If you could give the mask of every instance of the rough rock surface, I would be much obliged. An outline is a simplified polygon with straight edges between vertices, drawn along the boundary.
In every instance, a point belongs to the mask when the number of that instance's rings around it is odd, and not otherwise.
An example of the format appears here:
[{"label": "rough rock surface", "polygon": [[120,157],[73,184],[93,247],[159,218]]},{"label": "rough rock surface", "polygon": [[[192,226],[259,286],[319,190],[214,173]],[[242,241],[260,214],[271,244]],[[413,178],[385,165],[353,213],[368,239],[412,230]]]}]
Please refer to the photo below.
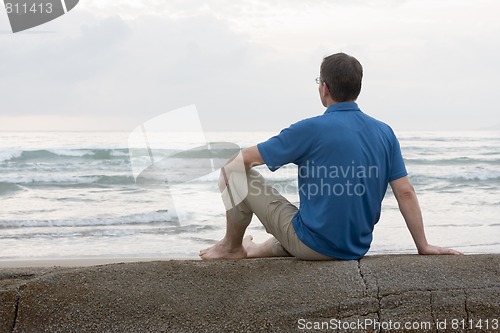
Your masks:
[{"label": "rough rock surface", "polygon": [[[233,261],[167,261],[118,264],[80,268],[0,269],[0,332],[269,332],[334,332],[338,331],[431,332],[495,332],[500,330],[499,322],[500,312],[500,255],[437,256],[396,255],[392,256],[368,256],[359,261],[308,262],[291,259],[264,259]],[[416,325],[409,329],[404,324]],[[476,327],[467,330],[471,323]],[[483,327],[477,327],[480,319]]]}]

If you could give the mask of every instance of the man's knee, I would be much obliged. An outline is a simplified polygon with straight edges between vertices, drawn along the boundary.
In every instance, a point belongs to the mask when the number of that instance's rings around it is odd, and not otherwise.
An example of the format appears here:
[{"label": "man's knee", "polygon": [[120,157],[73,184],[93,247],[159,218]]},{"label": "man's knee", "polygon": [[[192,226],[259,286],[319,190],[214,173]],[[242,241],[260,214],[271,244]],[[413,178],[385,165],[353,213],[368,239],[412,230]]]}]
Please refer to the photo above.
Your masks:
[{"label": "man's knee", "polygon": [[265,194],[265,180],[263,176],[259,173],[256,171],[251,169],[247,173],[247,183],[248,195],[261,196],[259,195]]},{"label": "man's knee", "polygon": [[227,212],[228,211],[233,208],[242,203],[248,194],[248,184],[247,177],[246,173],[242,172],[232,172],[226,180],[226,185],[221,194]]}]

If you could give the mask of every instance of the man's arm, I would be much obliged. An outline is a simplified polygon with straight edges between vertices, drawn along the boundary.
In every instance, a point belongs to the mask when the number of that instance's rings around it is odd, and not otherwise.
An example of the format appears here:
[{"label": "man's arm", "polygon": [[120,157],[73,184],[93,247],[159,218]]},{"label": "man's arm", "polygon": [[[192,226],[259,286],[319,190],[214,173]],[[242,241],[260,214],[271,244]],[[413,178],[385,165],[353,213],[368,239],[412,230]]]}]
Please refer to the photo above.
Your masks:
[{"label": "man's arm", "polygon": [[219,188],[222,192],[226,186],[226,183],[229,177],[232,172],[242,172],[243,169],[248,170],[256,166],[264,164],[264,161],[256,145],[245,149],[244,149],[230,159],[222,169],[221,167],[221,173],[219,179]]},{"label": "man's arm", "polygon": [[398,202],[399,208],[403,216],[417,248],[419,254],[425,255],[438,254],[462,254],[461,252],[454,250],[431,245],[427,242],[425,234],[422,215],[415,191],[408,177],[406,176],[390,182],[391,187]]},{"label": "man's arm", "polygon": [[258,146],[251,146],[253,147],[246,148],[241,151],[242,156],[244,165],[245,165],[246,170],[248,170],[256,166],[258,166],[264,164],[264,161],[257,147]]}]

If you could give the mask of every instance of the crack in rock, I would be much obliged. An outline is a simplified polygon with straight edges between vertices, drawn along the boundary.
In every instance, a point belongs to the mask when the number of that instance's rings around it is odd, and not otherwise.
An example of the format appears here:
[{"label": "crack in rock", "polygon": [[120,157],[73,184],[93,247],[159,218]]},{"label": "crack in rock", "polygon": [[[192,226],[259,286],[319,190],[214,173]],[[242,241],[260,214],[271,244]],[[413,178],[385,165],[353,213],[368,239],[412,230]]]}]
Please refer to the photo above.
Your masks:
[{"label": "crack in rock", "polygon": [[367,296],[368,294],[368,285],[365,277],[362,271],[361,264],[361,259],[357,261],[357,264],[358,272],[363,282],[365,290],[364,291],[364,296]]},{"label": "crack in rock", "polygon": [[[436,323],[436,316],[434,315],[433,302],[433,294],[431,290],[428,290],[430,295],[429,294],[429,298],[430,314],[432,319],[432,323]],[[434,331],[437,332],[437,329]]]},{"label": "crack in rock", "polygon": [[[464,290],[465,297],[464,306],[466,314],[466,322],[468,323],[470,319],[470,315],[468,307],[468,297],[467,292],[468,291]],[[465,330],[468,332],[471,330]]]},{"label": "crack in rock", "polygon": [[15,332],[15,328],[17,323],[19,307],[20,300],[21,296],[21,292],[20,288],[17,288],[16,291],[16,297],[14,309],[14,317],[11,330],[12,333]]},{"label": "crack in rock", "polygon": [[375,280],[375,281],[377,289],[378,308],[377,311],[377,321],[380,322],[381,318],[381,314],[382,304],[381,306],[382,297],[380,295],[380,289],[377,277]]}]

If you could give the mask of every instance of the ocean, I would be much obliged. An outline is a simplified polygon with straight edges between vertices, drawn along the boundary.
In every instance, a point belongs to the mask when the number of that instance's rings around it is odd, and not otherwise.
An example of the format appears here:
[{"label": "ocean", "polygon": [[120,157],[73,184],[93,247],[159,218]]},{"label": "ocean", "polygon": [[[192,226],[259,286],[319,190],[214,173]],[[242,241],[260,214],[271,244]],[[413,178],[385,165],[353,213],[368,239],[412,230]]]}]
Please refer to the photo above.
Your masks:
[{"label": "ocean", "polygon": [[[0,132],[0,260],[35,259],[108,258],[125,258],[191,259],[198,258],[198,251],[213,244],[223,236],[225,228],[225,213],[217,186],[218,173],[207,169],[189,179],[160,186],[145,186],[136,183],[129,147],[128,133],[114,132],[23,132]],[[500,132],[399,132],[398,135],[409,174],[417,193],[424,216],[427,238],[432,244],[451,247],[466,253],[500,253]],[[368,254],[417,253],[411,237],[399,212],[396,201],[389,189],[384,200],[381,219],[376,226],[372,246]],[[289,164],[273,174],[263,167],[257,169],[283,192],[291,202],[298,203],[296,167]],[[216,132],[204,134],[208,141],[230,143],[246,148],[266,139],[274,133],[256,132]],[[165,157],[190,147],[190,133],[178,133],[163,151]],[[256,241],[262,241],[269,237],[255,217],[247,232],[255,237]]]}]

